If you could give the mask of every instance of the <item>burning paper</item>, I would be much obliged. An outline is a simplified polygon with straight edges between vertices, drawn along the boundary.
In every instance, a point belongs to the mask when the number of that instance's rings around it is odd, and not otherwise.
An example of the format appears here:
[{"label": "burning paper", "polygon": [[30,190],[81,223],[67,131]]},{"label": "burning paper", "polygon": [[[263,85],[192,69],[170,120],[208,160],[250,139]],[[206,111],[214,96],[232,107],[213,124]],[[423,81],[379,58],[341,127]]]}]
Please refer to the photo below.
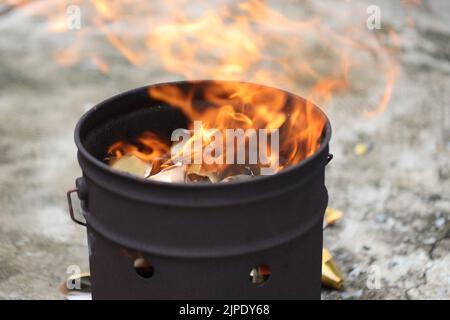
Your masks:
[{"label": "burning paper", "polygon": [[215,183],[215,182],[219,182],[219,177],[217,173],[213,170],[209,170],[203,167],[202,165],[198,164],[194,164],[187,167],[187,178],[189,182],[203,181]]},{"label": "burning paper", "polygon": [[152,169],[152,165],[147,163],[132,155],[126,155],[119,158],[114,158],[110,159],[109,164],[114,169],[144,178],[147,178],[150,174]]},{"label": "burning paper", "polygon": [[[341,289],[343,285],[343,276],[336,267],[333,261],[333,258],[327,248],[323,248],[322,257],[322,284],[334,289]],[[343,214],[341,211],[331,208],[327,208],[325,214],[323,221],[323,229],[333,225],[342,218]]]},{"label": "burning paper", "polygon": [[327,228],[327,227],[335,224],[336,222],[342,218],[343,214],[341,211],[333,209],[334,208],[327,208],[325,214],[323,222],[323,229]]},{"label": "burning paper", "polygon": [[343,277],[342,275],[335,265],[332,256],[326,248],[323,248],[322,257],[322,283],[327,286],[336,289],[341,289],[343,286]]},{"label": "burning paper", "polygon": [[[106,156],[110,163],[119,169],[141,177],[148,178],[139,168],[135,168],[134,162],[139,163],[136,158],[148,164],[150,168],[150,180],[157,180],[166,182],[183,180],[181,172],[183,169],[185,182],[203,182],[214,183],[241,180],[243,174],[251,177],[261,175],[272,175],[313,155],[320,147],[326,125],[326,117],[314,104],[294,97],[281,90],[247,83],[211,81],[192,86],[192,92],[187,92],[175,84],[166,84],[162,86],[150,86],[147,91],[151,101],[163,101],[175,109],[179,109],[187,118],[189,125],[185,128],[174,129],[170,137],[160,136],[153,132],[147,131],[126,140],[120,140],[111,145]],[[172,169],[157,175],[165,169],[179,164],[183,165],[176,170]],[[119,158],[133,156],[131,165],[127,158],[123,165]]]},{"label": "burning paper", "polygon": [[186,172],[186,168],[180,163],[178,163],[174,165],[166,168],[162,170],[158,173],[152,176],[148,177],[149,180],[164,182],[173,183],[181,183],[185,182]]}]

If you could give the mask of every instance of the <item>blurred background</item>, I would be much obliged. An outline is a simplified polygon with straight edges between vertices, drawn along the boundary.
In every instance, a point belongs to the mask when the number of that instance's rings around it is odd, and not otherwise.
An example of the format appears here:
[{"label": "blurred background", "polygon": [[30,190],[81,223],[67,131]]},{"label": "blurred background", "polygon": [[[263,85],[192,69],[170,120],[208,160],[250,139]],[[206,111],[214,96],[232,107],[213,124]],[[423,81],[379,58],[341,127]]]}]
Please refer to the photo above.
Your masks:
[{"label": "blurred background", "polygon": [[450,32],[450,2],[445,0],[325,1],[284,0],[280,1],[232,0],[195,1],[91,0],[0,0],[0,299],[63,299],[57,288],[65,281],[67,266],[78,265],[84,271],[89,271],[85,229],[70,221],[65,194],[80,174],[73,139],[74,126],[84,112],[100,101],[128,89],[154,83],[184,79],[237,79],[279,87],[310,99],[322,107],[330,118],[333,128],[331,151],[335,157],[327,169],[327,185],[330,196],[329,207],[343,212],[343,218],[324,231],[325,242],[345,280],[343,290],[323,289],[323,299],[448,299],[450,295]]}]

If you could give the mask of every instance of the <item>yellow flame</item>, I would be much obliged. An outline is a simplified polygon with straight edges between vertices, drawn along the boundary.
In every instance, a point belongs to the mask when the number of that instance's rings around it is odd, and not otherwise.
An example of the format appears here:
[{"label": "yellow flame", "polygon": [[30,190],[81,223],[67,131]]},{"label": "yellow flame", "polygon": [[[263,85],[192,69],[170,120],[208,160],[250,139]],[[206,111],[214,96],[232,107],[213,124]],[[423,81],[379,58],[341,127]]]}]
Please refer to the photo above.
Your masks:
[{"label": "yellow flame", "polygon": [[[75,4],[82,8],[83,28],[78,31],[73,44],[68,48],[62,48],[56,55],[56,62],[66,67],[82,60],[90,60],[105,74],[111,69],[107,58],[86,48],[92,40],[88,37],[100,30],[109,44],[131,64],[144,68],[162,67],[167,71],[188,79],[225,79],[258,82],[295,91],[324,107],[330,104],[334,96],[352,90],[359,74],[378,72],[385,85],[378,104],[372,106],[365,114],[371,116],[381,113],[387,108],[399,71],[396,48],[401,44],[398,34],[389,29],[390,46],[382,43],[384,37],[363,27],[346,27],[339,29],[330,26],[323,17],[313,16],[302,19],[289,17],[274,9],[264,1],[246,0],[232,4],[211,6],[194,12],[189,10],[190,3],[183,0],[172,0],[155,5],[145,0],[61,0],[56,1],[6,0],[9,6],[30,7],[29,13],[48,16],[49,30],[53,32],[75,32],[67,29],[67,6]],[[405,6],[421,6],[421,0],[401,0]],[[372,67],[366,65],[370,59]]]}]

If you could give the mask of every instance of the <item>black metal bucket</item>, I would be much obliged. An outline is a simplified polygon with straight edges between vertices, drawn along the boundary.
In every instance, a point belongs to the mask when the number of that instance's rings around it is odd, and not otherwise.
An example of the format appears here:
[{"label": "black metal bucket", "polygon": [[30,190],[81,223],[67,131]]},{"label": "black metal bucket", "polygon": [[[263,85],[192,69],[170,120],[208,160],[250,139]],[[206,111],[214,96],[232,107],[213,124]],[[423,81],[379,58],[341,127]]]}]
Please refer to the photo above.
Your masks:
[{"label": "black metal bucket", "polygon": [[[93,299],[320,299],[321,285],[322,223],[328,199],[324,181],[324,169],[330,158],[328,151],[331,129],[328,120],[319,150],[309,158],[272,176],[265,176],[244,181],[215,184],[171,184],[141,179],[113,170],[101,161],[109,145],[120,137],[126,137],[150,129],[169,136],[174,129],[187,126],[186,119],[181,111],[148,97],[148,86],[120,94],[95,106],[80,119],[75,131],[75,141],[78,148],[78,159],[84,176],[77,179],[77,192],[81,202],[87,225]],[[170,83],[185,89],[212,83],[209,81]],[[304,99],[288,93],[289,99]]]}]

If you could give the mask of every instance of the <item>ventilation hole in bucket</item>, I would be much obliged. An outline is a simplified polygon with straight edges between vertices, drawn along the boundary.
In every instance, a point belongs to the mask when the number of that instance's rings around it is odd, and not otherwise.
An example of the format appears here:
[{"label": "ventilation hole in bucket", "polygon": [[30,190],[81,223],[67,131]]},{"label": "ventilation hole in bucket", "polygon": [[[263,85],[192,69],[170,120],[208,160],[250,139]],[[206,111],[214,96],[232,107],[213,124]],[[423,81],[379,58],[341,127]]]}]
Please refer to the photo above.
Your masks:
[{"label": "ventilation hole in bucket", "polygon": [[141,277],[145,279],[147,279],[151,278],[154,274],[154,268],[150,262],[144,258],[137,258],[134,262],[134,269],[137,274]]},{"label": "ventilation hole in bucket", "polygon": [[255,285],[262,285],[266,283],[269,279],[271,275],[271,271],[269,266],[263,264],[251,269],[250,274],[249,273],[251,283]]}]

